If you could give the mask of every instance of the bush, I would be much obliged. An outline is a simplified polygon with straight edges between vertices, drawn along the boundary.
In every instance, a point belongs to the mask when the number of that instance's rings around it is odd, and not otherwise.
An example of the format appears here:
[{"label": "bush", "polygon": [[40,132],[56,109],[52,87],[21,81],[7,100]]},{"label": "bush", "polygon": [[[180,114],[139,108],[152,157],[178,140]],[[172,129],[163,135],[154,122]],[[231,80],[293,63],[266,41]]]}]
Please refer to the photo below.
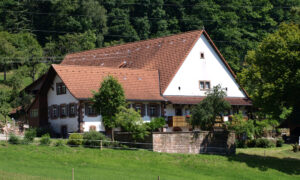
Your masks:
[{"label": "bush", "polygon": [[270,140],[269,140],[265,138],[260,138],[256,140],[256,147],[260,147],[265,148],[275,147],[275,143]]},{"label": "bush", "polygon": [[89,132],[85,132],[83,135],[83,144],[84,146],[93,147],[100,146],[100,142],[99,140],[109,141],[108,140],[108,138],[106,136],[99,132],[95,131],[91,131]]},{"label": "bush", "polygon": [[20,142],[21,142],[19,137],[14,134],[11,133],[9,136],[9,138],[8,142],[11,144],[20,144]]},{"label": "bush", "polygon": [[49,134],[45,134],[41,137],[40,141],[40,145],[48,145],[46,146],[50,145],[51,141],[50,136]]},{"label": "bush", "polygon": [[74,133],[70,135],[68,140],[67,144],[71,146],[80,146],[82,143],[83,136],[82,135],[77,133]]},{"label": "bush", "polygon": [[36,136],[36,130],[34,129],[30,129],[25,132],[24,141],[29,142],[27,143],[33,142],[33,141]]},{"label": "bush", "polygon": [[300,150],[300,146],[296,143],[292,145],[293,150],[292,148],[293,152],[298,152]]},{"label": "bush", "polygon": [[247,148],[247,144],[245,140],[236,140],[236,147],[239,148]]},{"label": "bush", "polygon": [[163,127],[166,123],[165,119],[162,117],[155,117],[157,118],[153,118],[151,121],[151,122],[145,124],[149,127],[146,127],[151,131],[157,131],[158,129]]},{"label": "bush", "polygon": [[54,145],[54,146],[59,147],[64,146],[64,141],[60,139],[56,141]]},{"label": "bush", "polygon": [[256,139],[251,139],[253,140],[248,140],[246,141],[247,147],[256,147]]},{"label": "bush", "polygon": [[284,140],[280,138],[280,140],[279,138],[276,142],[276,147],[282,147],[284,142]]},{"label": "bush", "polygon": [[44,126],[46,127],[42,127],[36,128],[36,137],[41,137],[45,134],[53,135],[52,130],[53,129],[49,126]]}]

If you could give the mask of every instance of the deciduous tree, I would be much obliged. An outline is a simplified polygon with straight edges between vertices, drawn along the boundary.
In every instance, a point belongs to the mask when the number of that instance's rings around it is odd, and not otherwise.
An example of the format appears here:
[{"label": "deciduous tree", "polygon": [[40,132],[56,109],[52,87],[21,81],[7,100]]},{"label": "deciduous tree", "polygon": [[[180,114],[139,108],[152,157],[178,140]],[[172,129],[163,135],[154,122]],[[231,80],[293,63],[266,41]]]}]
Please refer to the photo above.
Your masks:
[{"label": "deciduous tree", "polygon": [[197,106],[192,109],[191,116],[192,114],[191,120],[191,124],[193,127],[198,126],[203,130],[212,130],[213,127],[216,121],[217,116],[218,116],[222,118],[222,114],[226,111],[230,109],[230,105],[224,98],[226,95],[225,91],[223,91],[220,85],[213,87],[212,91],[207,93],[207,97],[200,102]]},{"label": "deciduous tree", "polygon": [[276,32],[267,36],[254,51],[249,51],[246,57],[246,62],[245,67],[239,75],[240,81],[252,97],[256,106],[261,108],[262,111],[271,115],[273,119],[281,120],[283,116],[282,113],[287,117],[286,111],[292,109],[291,114],[299,112],[300,102],[298,98],[300,94],[300,32],[299,25],[293,24],[287,24],[283,23]]},{"label": "deciduous tree", "polygon": [[102,119],[104,124],[107,129],[112,129],[112,139],[114,139],[113,129],[114,127],[115,129],[116,125],[115,119],[120,107],[125,105],[125,98],[124,91],[120,83],[114,77],[109,75],[105,78],[104,78],[98,91],[99,92],[94,92],[93,98],[91,99],[93,103],[93,107],[97,110],[96,111],[102,115]]}]

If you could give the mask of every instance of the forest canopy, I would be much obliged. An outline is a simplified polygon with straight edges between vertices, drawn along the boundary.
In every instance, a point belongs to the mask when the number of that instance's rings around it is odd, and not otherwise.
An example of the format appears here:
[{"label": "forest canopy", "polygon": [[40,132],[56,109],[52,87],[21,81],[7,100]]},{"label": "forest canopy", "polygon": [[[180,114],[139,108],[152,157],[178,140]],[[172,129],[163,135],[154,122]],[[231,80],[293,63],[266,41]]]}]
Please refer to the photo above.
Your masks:
[{"label": "forest canopy", "polygon": [[68,53],[128,42],[163,36],[193,30],[205,28],[231,66],[236,72],[240,72],[243,66],[244,58],[248,50],[255,49],[257,45],[267,34],[275,31],[281,22],[290,22],[299,23],[300,1],[296,0],[263,0],[259,1],[243,0],[126,0],[17,0],[2,0],[0,3],[0,31],[5,31],[12,33],[28,32],[34,35],[44,50],[43,57],[50,57],[58,62]]}]

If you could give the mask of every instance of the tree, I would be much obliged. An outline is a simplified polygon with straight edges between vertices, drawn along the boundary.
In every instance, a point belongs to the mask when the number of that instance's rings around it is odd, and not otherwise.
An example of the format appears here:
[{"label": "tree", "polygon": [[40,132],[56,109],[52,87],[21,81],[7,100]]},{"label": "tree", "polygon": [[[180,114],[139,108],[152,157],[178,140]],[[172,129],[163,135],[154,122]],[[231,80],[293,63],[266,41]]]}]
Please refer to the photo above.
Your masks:
[{"label": "tree", "polygon": [[86,50],[95,49],[96,45],[97,38],[95,33],[89,30],[83,33],[76,33],[63,35],[59,36],[58,40],[54,41],[50,38],[49,37],[49,42],[45,44],[45,51],[46,55],[53,56],[63,56],[67,54],[67,53],[71,53]]},{"label": "tree", "polygon": [[8,63],[12,62],[13,58],[16,54],[16,49],[11,42],[9,42],[8,38],[12,35],[6,32],[0,32],[0,63],[3,68],[2,70],[4,71],[4,81],[6,81],[6,74]]},{"label": "tree", "polygon": [[6,140],[7,142],[8,131],[8,127],[7,125],[10,120],[10,118],[8,116],[11,110],[10,104],[8,103],[9,97],[9,96],[5,90],[0,90],[0,125],[5,128],[4,131],[6,135]]},{"label": "tree", "polygon": [[115,118],[117,113],[118,113],[120,107],[125,105],[125,98],[124,91],[120,83],[113,76],[109,75],[110,76],[105,77],[101,84],[101,86],[98,91],[99,92],[94,92],[93,98],[91,100],[96,111],[102,115],[102,121],[104,124],[105,128],[110,129],[112,129],[112,138],[114,141],[114,135],[113,130],[116,126]]},{"label": "tree", "polygon": [[246,89],[254,100],[254,104],[264,112],[270,115],[274,119],[280,121],[283,113],[287,116],[286,110],[292,110],[290,115],[299,111],[300,103],[299,99],[300,93],[300,32],[299,25],[282,23],[276,32],[267,36],[254,51],[249,51],[246,57],[246,62],[245,67],[242,72],[238,75],[241,83]]},{"label": "tree", "polygon": [[227,110],[229,110],[231,106],[230,105],[224,98],[226,96],[226,92],[222,90],[221,86],[219,85],[214,87],[212,91],[207,93],[207,97],[200,102],[197,106],[192,109],[191,115],[191,124],[193,127],[198,126],[203,130],[212,130],[213,127],[215,123],[217,116],[220,116],[222,119],[222,113],[223,113]]},{"label": "tree", "polygon": [[139,112],[137,112],[132,108],[126,109],[128,108],[122,107],[121,106],[119,113],[116,114],[116,124],[123,128],[125,131],[131,133],[132,138],[135,140],[144,139],[145,136],[149,134],[148,130],[147,132],[147,127],[142,118]]}]

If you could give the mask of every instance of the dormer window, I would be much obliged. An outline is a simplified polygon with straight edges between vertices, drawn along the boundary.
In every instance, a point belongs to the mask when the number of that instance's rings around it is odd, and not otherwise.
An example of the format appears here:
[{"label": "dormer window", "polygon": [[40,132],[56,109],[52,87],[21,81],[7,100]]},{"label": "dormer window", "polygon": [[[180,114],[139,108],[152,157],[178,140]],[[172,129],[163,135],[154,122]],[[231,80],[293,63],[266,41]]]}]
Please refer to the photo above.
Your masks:
[{"label": "dormer window", "polygon": [[200,52],[200,59],[205,59],[204,54],[204,52]]},{"label": "dormer window", "polygon": [[200,90],[209,90],[211,88],[210,81],[199,81],[199,86]]},{"label": "dormer window", "polygon": [[66,94],[66,85],[65,87],[64,83],[56,83],[56,89],[57,95]]}]

